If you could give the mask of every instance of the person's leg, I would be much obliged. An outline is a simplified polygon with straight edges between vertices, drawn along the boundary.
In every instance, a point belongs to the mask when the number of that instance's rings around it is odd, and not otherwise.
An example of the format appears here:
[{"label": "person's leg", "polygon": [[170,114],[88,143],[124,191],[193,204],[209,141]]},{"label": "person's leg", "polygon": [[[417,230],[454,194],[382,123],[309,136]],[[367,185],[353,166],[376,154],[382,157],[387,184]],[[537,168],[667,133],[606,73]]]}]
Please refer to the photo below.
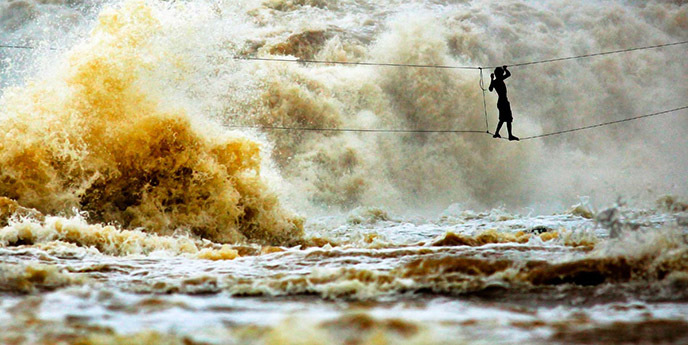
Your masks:
[{"label": "person's leg", "polygon": [[518,141],[520,139],[516,137],[512,135],[512,124],[511,122],[507,122],[507,127],[509,138],[509,140],[514,140]]},{"label": "person's leg", "polygon": [[498,123],[495,133],[493,136],[495,138],[501,138],[501,135],[500,137],[499,133],[503,124],[503,121],[500,120]]}]

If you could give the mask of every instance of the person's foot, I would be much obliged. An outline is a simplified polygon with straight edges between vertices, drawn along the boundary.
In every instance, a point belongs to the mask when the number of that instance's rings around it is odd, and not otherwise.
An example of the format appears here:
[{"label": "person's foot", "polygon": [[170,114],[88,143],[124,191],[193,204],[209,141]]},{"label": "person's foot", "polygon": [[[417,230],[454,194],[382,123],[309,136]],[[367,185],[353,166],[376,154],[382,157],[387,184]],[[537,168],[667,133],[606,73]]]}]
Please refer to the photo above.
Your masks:
[{"label": "person's foot", "polygon": [[511,141],[519,141],[519,138],[512,135],[510,136],[509,136],[508,140]]},{"label": "person's foot", "polygon": [[496,132],[493,136],[493,138],[501,138],[501,136],[497,133]]}]

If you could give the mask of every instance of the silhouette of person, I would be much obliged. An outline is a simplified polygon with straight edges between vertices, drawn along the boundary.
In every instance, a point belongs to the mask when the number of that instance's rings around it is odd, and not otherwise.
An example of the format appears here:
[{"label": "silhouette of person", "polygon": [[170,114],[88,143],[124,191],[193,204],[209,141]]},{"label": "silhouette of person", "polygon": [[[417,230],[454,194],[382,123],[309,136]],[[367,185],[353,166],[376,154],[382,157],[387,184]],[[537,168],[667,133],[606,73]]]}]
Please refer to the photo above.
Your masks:
[{"label": "silhouette of person", "polygon": [[506,121],[509,138],[510,141],[518,141],[519,139],[512,134],[512,120],[513,120],[511,108],[507,96],[507,89],[504,80],[510,77],[511,73],[507,70],[507,66],[495,68],[494,73],[491,74],[491,83],[489,87],[490,93],[494,89],[497,93],[498,96],[497,107],[499,111],[499,121],[493,138],[501,138],[499,133],[502,126]]}]

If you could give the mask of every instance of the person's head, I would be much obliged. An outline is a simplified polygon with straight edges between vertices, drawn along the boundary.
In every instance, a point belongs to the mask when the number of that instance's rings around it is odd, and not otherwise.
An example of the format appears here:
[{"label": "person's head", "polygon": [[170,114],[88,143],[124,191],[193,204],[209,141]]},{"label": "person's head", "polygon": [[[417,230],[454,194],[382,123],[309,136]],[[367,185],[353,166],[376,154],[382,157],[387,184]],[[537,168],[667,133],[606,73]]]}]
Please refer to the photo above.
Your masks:
[{"label": "person's head", "polygon": [[497,67],[496,69],[495,67],[494,74],[498,77],[499,77],[503,76],[504,72],[503,68],[501,67]]}]

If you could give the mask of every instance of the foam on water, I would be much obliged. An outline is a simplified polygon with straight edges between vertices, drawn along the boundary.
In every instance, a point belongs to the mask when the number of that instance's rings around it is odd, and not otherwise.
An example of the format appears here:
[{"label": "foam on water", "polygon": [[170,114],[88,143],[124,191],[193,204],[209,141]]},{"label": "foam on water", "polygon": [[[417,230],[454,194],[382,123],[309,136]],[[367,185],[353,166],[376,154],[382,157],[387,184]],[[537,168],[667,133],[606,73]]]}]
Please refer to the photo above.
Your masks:
[{"label": "foam on water", "polygon": [[156,14],[161,7],[139,1],[130,1],[117,8],[110,8],[102,12],[90,38],[67,54],[55,75],[28,82],[26,86],[6,89],[2,98],[2,142],[0,194],[15,200],[21,205],[49,214],[69,213],[74,207],[87,212],[91,221],[118,224],[125,227],[139,227],[162,234],[170,234],[178,228],[188,229],[193,234],[219,242],[236,242],[248,239],[264,243],[286,243],[299,239],[302,221],[282,210],[276,196],[269,190],[260,174],[260,145],[247,137],[212,128],[212,122],[194,122],[183,109],[167,108],[151,89],[157,86],[150,82],[150,71],[167,59],[164,52],[155,50],[155,38],[164,23]]}]

